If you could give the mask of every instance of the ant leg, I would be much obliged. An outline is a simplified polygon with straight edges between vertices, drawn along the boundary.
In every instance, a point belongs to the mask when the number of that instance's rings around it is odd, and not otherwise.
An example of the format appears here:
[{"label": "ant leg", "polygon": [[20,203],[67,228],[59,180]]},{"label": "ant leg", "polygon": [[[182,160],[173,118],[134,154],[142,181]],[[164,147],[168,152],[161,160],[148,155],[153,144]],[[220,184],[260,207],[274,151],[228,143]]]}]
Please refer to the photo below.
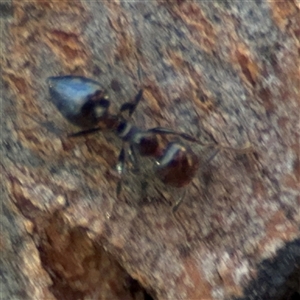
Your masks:
[{"label": "ant leg", "polygon": [[215,145],[216,148],[220,150],[227,151],[233,151],[239,154],[245,154],[249,153],[253,151],[253,148],[251,144],[248,145],[243,148],[236,148],[220,145]]},{"label": "ant leg", "polygon": [[196,142],[199,141],[195,138],[187,134],[174,131],[174,130],[162,127],[154,127],[156,128],[152,128],[148,130],[147,131],[147,132],[154,133],[162,135],[176,135],[182,137],[182,138],[192,142]]},{"label": "ant leg", "polygon": [[203,146],[209,147],[213,146],[214,147],[219,147],[223,150],[232,150],[238,152],[242,153],[241,154],[249,152],[252,148],[251,144],[241,149],[234,148],[220,145],[218,145],[214,143],[209,143],[205,144],[201,143],[198,139],[193,136],[190,135],[182,132],[178,132],[168,128],[160,127],[156,127],[154,128],[148,129],[147,132],[152,133],[154,133],[162,135],[175,135],[179,136],[184,139],[191,142],[195,142]]},{"label": "ant leg", "polygon": [[213,145],[214,150],[208,158],[204,160],[203,164],[202,165],[202,169],[206,167],[210,162],[211,161],[218,155],[220,151],[233,151],[239,154],[246,154],[252,151],[252,147],[251,145],[240,149],[230,147],[219,145]]},{"label": "ant leg", "polygon": [[136,148],[131,144],[128,151],[129,157],[130,160],[134,168],[133,170],[136,172],[139,172],[139,161]]},{"label": "ant leg", "polygon": [[120,192],[121,194],[123,179],[123,175],[125,168],[125,150],[123,145],[122,148],[118,157],[118,162],[116,166],[117,171],[120,176],[120,178],[117,185],[117,195],[119,198]]},{"label": "ant leg", "polygon": [[102,130],[102,128],[98,127],[94,128],[93,128],[85,130],[70,134],[68,134],[68,137],[76,137],[86,135],[97,132],[98,131]]},{"label": "ant leg", "polygon": [[186,194],[186,189],[184,189],[182,194],[181,194],[179,198],[176,202],[174,206],[172,208],[172,213],[174,216],[176,212],[181,204],[185,198]]},{"label": "ant leg", "polygon": [[138,105],[142,98],[143,94],[143,90],[141,89],[140,89],[133,102],[127,102],[122,105],[120,109],[120,113],[125,113],[123,112],[128,111],[129,113],[130,118],[136,109]]},{"label": "ant leg", "polygon": [[[135,111],[138,105],[142,98],[143,94],[143,89],[141,88],[135,97],[133,102],[127,102],[122,105],[120,109],[120,113],[127,111],[129,112],[129,116],[130,118]],[[141,72],[141,68],[137,55],[135,54],[138,64],[138,76],[139,86],[141,86],[142,77]]]},{"label": "ant leg", "polygon": [[198,139],[188,134],[182,132],[178,132],[168,128],[160,127],[156,127],[148,130],[146,131],[150,133],[154,133],[162,135],[176,135],[186,140],[191,142],[195,142],[203,146],[217,146],[213,143],[205,144],[201,143]]},{"label": "ant leg", "polygon": [[214,152],[207,158],[202,166],[202,168],[205,168],[209,163],[211,161],[215,158],[220,151],[222,149],[218,148],[215,148]]},{"label": "ant leg", "polygon": [[180,132],[175,131],[171,129],[162,127],[156,127],[148,130],[147,131],[147,132],[152,133],[154,133],[162,135],[176,135],[186,140],[191,142],[195,142],[200,145],[206,147],[214,147],[219,149],[218,152],[221,150],[230,151],[234,151],[237,153],[241,154],[245,154],[250,152],[253,150],[251,144],[246,146],[246,147],[240,149],[226,146],[220,145],[213,143],[209,143],[205,144],[201,142],[196,138],[188,134]]}]

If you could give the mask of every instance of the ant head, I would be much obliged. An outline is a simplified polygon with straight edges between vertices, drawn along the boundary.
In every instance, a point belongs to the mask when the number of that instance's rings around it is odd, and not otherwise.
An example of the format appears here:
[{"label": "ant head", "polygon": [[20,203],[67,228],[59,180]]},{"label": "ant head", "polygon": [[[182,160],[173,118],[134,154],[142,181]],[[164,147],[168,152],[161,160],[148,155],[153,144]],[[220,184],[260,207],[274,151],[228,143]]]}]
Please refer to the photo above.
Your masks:
[{"label": "ant head", "polygon": [[166,184],[177,187],[181,187],[189,184],[195,175],[198,169],[199,165],[199,160],[194,152],[188,147],[181,144],[182,143],[174,142],[169,144],[162,155],[157,162],[157,169],[156,171],[159,178]]},{"label": "ant head", "polygon": [[97,123],[103,116],[107,114],[110,103],[107,94],[98,82],[81,76],[75,76],[69,75],[67,76],[49,77],[47,80],[51,97],[51,102],[57,107],[60,112],[67,120],[80,127],[91,127],[97,125]]}]

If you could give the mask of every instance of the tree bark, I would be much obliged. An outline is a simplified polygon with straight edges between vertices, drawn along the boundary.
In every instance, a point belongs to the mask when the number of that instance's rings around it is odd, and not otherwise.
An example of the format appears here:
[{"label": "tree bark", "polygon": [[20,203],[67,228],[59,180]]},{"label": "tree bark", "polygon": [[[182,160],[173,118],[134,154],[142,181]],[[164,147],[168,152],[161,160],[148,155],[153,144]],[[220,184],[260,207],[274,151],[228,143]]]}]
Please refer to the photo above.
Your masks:
[{"label": "tree bark", "polygon": [[[6,5],[1,16],[2,114],[1,153],[3,184],[1,263],[4,299],[142,299],[146,292],[155,299],[286,299],[299,291],[300,236],[299,87],[299,7],[295,1],[156,1],[147,2],[70,1],[16,1]],[[137,176],[128,168],[121,197],[115,196],[118,177],[113,170],[122,144],[112,131],[71,139],[66,135],[79,129],[65,121],[49,99],[46,77],[66,74],[81,75],[98,80],[108,92],[115,114],[124,102],[132,100],[140,89],[144,88],[144,96],[131,121],[142,129],[161,126],[191,134],[205,143],[214,143],[239,149],[251,143],[252,151],[245,155],[223,150],[205,166],[210,152],[201,146],[185,141],[199,157],[203,166],[186,189],[185,198],[174,218],[170,210],[183,192],[163,185],[153,175],[153,161],[141,158],[141,171]],[[146,291],[142,292],[129,282],[138,282]]]}]

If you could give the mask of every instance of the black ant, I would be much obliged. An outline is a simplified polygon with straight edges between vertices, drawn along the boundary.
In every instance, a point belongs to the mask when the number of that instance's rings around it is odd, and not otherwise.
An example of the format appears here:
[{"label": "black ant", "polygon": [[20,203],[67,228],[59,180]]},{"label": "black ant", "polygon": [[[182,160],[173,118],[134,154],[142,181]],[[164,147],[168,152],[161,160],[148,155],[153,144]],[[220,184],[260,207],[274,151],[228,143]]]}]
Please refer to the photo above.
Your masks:
[{"label": "black ant", "polygon": [[[199,140],[188,134],[161,127],[157,127],[145,130],[133,125],[125,119],[124,114],[127,111],[130,117],[135,111],[144,94],[141,88],[132,102],[127,102],[122,105],[118,114],[112,114],[109,109],[110,107],[110,101],[106,92],[99,83],[87,77],[67,75],[68,76],[48,77],[47,82],[50,90],[51,100],[63,116],[72,123],[80,127],[85,130],[69,135],[73,137],[84,135],[106,129],[112,131],[124,142],[118,158],[117,170],[121,176],[117,188],[117,194],[119,195],[121,191],[122,181],[122,174],[125,168],[125,150],[124,145],[126,142],[129,146],[128,154],[133,164],[137,165],[137,154],[154,158],[156,165],[156,173],[158,177],[164,184],[178,188],[183,187],[191,182],[199,168],[200,161],[196,154],[192,151],[190,147],[179,142],[169,142],[166,147],[162,147],[159,142],[158,136],[169,135],[177,136],[187,141],[201,144]],[[217,146],[214,144],[207,144],[208,147],[212,146],[216,149],[207,161],[213,159],[220,149],[240,151],[245,151],[245,149],[234,149],[229,147]],[[177,210],[183,199],[182,196],[173,207],[173,213]]]}]

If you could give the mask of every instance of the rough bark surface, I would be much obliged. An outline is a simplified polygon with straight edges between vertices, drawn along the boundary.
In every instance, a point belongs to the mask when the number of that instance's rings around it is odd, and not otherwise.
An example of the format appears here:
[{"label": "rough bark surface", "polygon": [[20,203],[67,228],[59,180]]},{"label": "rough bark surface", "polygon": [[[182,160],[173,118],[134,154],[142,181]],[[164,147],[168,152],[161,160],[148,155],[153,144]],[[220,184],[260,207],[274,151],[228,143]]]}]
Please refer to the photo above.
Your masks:
[{"label": "rough bark surface", "polygon": [[[299,292],[300,242],[299,82],[299,3],[295,1],[131,1],[17,1],[1,5],[1,73],[1,167],[3,190],[2,196],[1,273],[3,299],[140,299],[150,297],[135,287],[137,280],[154,299],[280,299]],[[79,130],[67,123],[50,102],[46,82],[46,77],[65,74],[79,74],[98,80],[108,91],[115,111],[126,101],[133,99],[139,89],[144,87],[144,98],[133,118],[133,122],[144,128],[164,126],[197,136],[203,142],[214,142],[239,149],[251,142],[254,151],[249,156],[222,152],[201,170],[186,190],[186,197],[175,218],[171,215],[170,209],[182,192],[164,186],[151,177],[151,162],[142,159],[140,175],[136,176],[129,171],[125,175],[125,185],[121,198],[116,197],[117,177],[113,170],[122,143],[111,133],[100,133],[75,139],[67,138],[67,133]],[[201,147],[191,144],[203,163],[210,154]],[[140,188],[146,179],[147,189]]]}]

